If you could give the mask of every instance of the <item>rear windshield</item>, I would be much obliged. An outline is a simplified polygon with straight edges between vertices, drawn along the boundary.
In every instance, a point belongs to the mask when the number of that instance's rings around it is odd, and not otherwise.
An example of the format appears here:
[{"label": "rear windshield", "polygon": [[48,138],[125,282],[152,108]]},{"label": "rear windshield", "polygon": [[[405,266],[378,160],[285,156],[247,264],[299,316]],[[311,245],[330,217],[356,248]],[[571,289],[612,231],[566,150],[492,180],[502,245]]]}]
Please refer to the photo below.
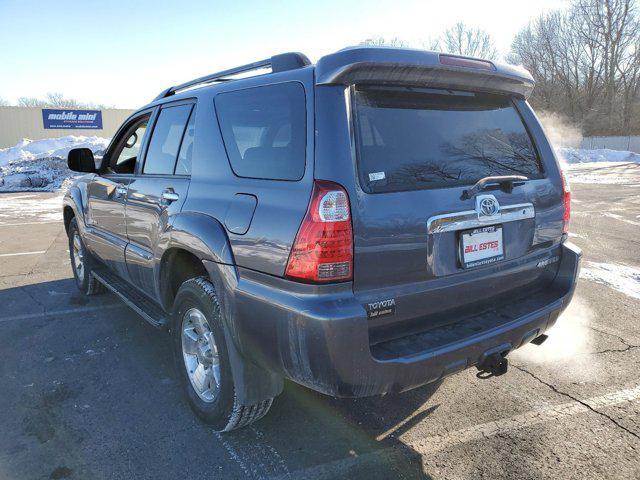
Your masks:
[{"label": "rear windshield", "polygon": [[375,87],[356,91],[356,123],[360,182],[365,190],[373,193],[450,187],[461,185],[470,185],[487,176],[510,175],[523,175],[529,178],[541,178],[542,170],[538,156],[521,118],[508,97],[498,95],[431,89]]}]

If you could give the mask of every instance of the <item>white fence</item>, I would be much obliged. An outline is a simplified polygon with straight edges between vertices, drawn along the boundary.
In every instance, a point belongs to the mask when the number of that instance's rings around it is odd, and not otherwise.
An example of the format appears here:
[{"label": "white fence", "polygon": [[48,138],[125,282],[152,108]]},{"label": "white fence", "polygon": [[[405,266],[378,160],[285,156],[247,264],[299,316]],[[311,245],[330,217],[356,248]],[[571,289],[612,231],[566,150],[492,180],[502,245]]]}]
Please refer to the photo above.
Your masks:
[{"label": "white fence", "polygon": [[584,137],[581,143],[580,147],[584,149],[605,149],[631,151],[640,154],[640,136],[594,136],[592,137]]}]

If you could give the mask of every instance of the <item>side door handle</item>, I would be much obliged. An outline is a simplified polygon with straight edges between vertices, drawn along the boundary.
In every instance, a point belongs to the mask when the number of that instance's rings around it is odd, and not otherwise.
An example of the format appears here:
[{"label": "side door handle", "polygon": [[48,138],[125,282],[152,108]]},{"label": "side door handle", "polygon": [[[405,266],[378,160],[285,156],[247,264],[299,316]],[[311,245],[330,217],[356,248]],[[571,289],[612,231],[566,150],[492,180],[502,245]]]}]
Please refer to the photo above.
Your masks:
[{"label": "side door handle", "polygon": [[127,192],[127,186],[121,184],[117,184],[115,188],[115,196],[118,197],[122,197],[126,196]]},{"label": "side door handle", "polygon": [[179,200],[179,194],[174,191],[173,189],[169,188],[167,188],[162,192],[161,197],[163,203],[165,204],[169,204],[178,200]]}]

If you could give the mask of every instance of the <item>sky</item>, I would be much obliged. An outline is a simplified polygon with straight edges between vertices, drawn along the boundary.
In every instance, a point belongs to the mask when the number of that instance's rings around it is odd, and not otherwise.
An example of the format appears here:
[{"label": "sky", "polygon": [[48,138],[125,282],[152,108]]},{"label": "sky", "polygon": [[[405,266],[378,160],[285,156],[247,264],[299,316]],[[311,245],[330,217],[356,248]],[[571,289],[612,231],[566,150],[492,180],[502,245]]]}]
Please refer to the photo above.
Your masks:
[{"label": "sky", "polygon": [[109,105],[121,108],[137,108],[149,102],[164,88],[209,73],[265,58],[288,51],[303,51],[313,62],[324,55],[373,37],[399,37],[415,43],[435,37],[458,21],[489,31],[502,55],[507,53],[514,35],[539,14],[566,6],[564,0],[467,0],[429,1],[404,0],[380,1],[294,0],[272,1],[246,0],[225,1],[47,0],[0,0],[0,97],[14,104],[20,96],[43,97],[49,92],[58,92],[81,101]]}]

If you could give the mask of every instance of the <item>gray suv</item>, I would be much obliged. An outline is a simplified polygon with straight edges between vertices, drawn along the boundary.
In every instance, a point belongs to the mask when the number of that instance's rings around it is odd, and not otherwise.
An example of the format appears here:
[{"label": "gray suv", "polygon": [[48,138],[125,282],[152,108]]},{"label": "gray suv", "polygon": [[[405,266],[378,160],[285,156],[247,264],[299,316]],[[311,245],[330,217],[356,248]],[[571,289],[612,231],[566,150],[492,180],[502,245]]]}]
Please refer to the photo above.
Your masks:
[{"label": "gray suv", "polygon": [[529,342],[540,344],[573,295],[581,252],[566,240],[571,196],[553,151],[527,100],[535,82],[526,71],[484,60],[406,49],[357,47],[324,56],[313,66],[303,54],[291,53],[210,75],[168,89],[124,122],[99,162],[87,148],[69,152],[69,168],[88,174],[77,179],[64,198],[64,224],[69,236],[70,256],[77,286],[88,296],[109,289],[154,326],[171,331],[176,364],[191,405],[199,417],[219,431],[231,430],[264,417],[287,379],[334,397],[361,397],[409,390],[475,365],[483,378],[507,371],[507,353]]}]

